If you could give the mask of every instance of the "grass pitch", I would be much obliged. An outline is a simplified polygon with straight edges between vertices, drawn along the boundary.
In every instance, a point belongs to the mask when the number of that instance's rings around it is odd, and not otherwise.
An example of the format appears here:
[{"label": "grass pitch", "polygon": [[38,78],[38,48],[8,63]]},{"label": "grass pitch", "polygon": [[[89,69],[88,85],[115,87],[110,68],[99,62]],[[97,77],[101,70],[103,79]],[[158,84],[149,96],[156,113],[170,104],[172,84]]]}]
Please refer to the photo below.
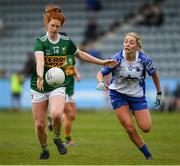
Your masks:
[{"label": "grass pitch", "polygon": [[117,120],[113,111],[82,111],[84,110],[78,112],[76,121],[74,122],[73,129],[73,138],[78,145],[75,147],[68,147],[68,154],[63,156],[59,155],[55,146],[52,141],[53,133],[48,131],[49,139],[50,159],[43,161],[38,160],[40,149],[34,130],[34,124],[32,114],[30,111],[18,112],[16,113],[12,112],[0,111],[0,165],[67,165],[127,165],[131,164],[142,165],[176,165],[176,164],[180,165],[180,112],[172,113],[166,113],[152,112],[153,127],[151,132],[146,134],[139,131],[140,132],[154,157],[154,161],[146,161],[141,153],[130,141],[126,133]]}]

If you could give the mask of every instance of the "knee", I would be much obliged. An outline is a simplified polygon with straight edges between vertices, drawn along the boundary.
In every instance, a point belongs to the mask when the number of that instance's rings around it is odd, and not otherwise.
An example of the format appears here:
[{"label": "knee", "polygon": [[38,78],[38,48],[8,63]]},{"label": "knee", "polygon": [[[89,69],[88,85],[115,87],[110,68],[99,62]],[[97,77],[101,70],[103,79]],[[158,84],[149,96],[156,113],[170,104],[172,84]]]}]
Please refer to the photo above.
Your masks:
[{"label": "knee", "polygon": [[146,133],[150,132],[151,128],[151,123],[140,123],[142,124],[138,124],[138,127],[145,133]]},{"label": "knee", "polygon": [[71,113],[70,111],[68,115],[70,120],[73,121],[75,120],[76,116],[76,112],[75,111],[71,111]]},{"label": "knee", "polygon": [[53,121],[60,121],[62,118],[62,113],[60,112],[54,112],[53,111],[52,116]]},{"label": "knee", "polygon": [[36,129],[39,131],[44,131],[46,126],[45,125],[44,123],[40,122],[41,123],[36,123]]},{"label": "knee", "polygon": [[145,133],[146,133],[150,132],[151,128],[151,126],[145,126],[141,127],[141,130]]},{"label": "knee", "polygon": [[74,121],[76,117],[76,115],[72,113],[65,113],[65,118],[70,121]]},{"label": "knee", "polygon": [[76,115],[71,114],[69,117],[71,121],[74,121],[76,117],[74,116]]}]

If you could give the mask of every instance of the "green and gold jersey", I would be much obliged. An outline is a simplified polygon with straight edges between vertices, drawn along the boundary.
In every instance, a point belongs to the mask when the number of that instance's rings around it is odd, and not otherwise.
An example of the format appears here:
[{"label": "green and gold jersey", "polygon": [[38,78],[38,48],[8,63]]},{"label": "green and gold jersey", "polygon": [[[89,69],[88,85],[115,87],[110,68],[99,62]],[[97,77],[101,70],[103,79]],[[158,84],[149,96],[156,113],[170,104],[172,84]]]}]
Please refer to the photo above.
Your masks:
[{"label": "green and gold jersey", "polygon": [[75,58],[71,56],[67,58],[67,63],[65,67],[65,73],[67,78],[65,82],[66,88],[66,94],[70,95],[69,96],[73,95],[74,91],[74,81],[75,83],[74,78],[74,72]]},{"label": "green and gold jersey", "polygon": [[[73,61],[69,59],[74,59],[74,55],[76,54],[77,50],[77,48],[70,38],[66,36],[60,35],[59,36],[59,40],[56,42],[51,42],[48,37],[48,33],[45,34],[45,35],[41,37],[36,39],[34,48],[34,52],[43,52],[44,54],[44,62],[45,60],[43,77],[44,81],[44,85],[43,83],[44,90],[39,92],[48,92],[53,90],[57,88],[58,87],[55,88],[48,85],[45,79],[45,75],[48,69],[54,67],[58,67],[62,69],[65,73],[67,73],[65,70],[68,61]],[[37,88],[37,74],[35,69],[32,75],[30,85],[33,90],[38,91]],[[68,83],[68,78],[66,75],[66,78],[65,82],[62,86],[66,87]]]}]

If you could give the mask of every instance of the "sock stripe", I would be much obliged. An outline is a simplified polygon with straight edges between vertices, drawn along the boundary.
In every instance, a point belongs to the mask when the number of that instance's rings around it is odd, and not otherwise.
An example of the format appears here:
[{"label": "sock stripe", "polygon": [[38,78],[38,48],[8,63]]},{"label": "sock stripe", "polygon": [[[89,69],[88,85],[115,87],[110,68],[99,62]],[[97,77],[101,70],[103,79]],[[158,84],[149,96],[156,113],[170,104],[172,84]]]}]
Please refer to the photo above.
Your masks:
[{"label": "sock stripe", "polygon": [[48,151],[48,145],[44,146],[41,146],[42,151]]},{"label": "sock stripe", "polygon": [[59,134],[55,133],[54,134],[53,138],[56,139],[60,139],[60,134],[58,133]]}]

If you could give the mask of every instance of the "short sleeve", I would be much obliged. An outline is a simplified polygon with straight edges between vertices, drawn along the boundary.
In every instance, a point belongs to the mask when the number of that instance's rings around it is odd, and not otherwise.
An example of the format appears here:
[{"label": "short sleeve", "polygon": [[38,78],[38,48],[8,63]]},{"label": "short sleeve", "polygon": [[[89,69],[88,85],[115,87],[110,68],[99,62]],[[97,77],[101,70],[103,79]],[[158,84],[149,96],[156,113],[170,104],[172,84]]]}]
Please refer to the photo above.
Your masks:
[{"label": "short sleeve", "polygon": [[[114,69],[114,68],[106,66],[103,66],[101,69],[101,71],[103,75],[103,76],[108,74],[112,72]],[[121,59],[120,53],[117,53],[110,58],[108,59],[112,59],[115,60],[120,63]]]},{"label": "short sleeve", "polygon": [[68,54],[73,55],[75,55],[76,54],[78,49],[77,48],[76,46],[72,40],[69,40],[68,53]]},{"label": "short sleeve", "polygon": [[151,76],[156,70],[156,68],[152,61],[150,57],[147,57],[146,60],[146,64],[145,62],[146,66],[146,69],[147,73]]},{"label": "short sleeve", "polygon": [[104,65],[101,69],[101,72],[103,76],[104,76],[112,72],[112,68],[105,66]]},{"label": "short sleeve", "polygon": [[43,46],[43,45],[41,41],[39,40],[41,39],[36,39],[34,46],[34,52],[39,51],[43,51],[44,53]]}]

